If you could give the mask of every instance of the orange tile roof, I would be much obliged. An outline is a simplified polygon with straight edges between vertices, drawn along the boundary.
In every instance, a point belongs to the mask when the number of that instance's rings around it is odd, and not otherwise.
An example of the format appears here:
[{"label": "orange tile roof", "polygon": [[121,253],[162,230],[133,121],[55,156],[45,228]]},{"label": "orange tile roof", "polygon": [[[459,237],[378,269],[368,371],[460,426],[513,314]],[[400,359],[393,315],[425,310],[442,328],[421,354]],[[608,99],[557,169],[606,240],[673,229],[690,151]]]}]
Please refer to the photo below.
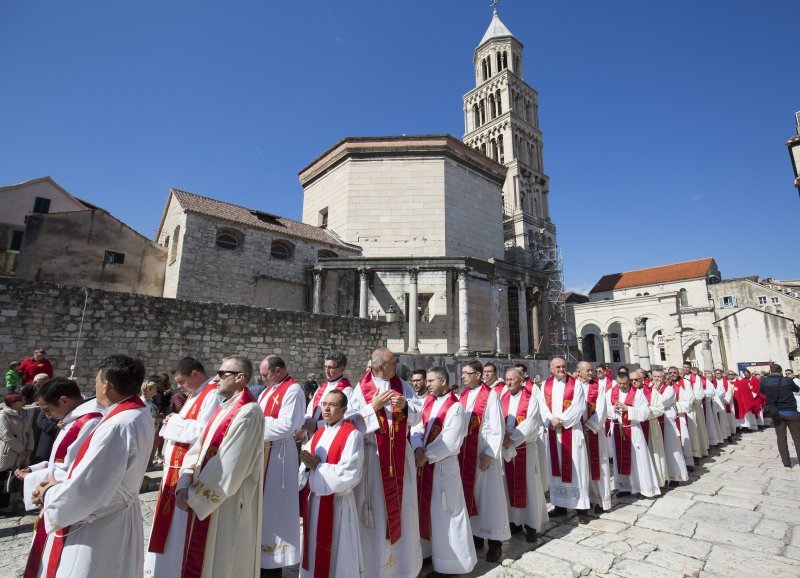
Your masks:
[{"label": "orange tile roof", "polygon": [[339,247],[347,247],[353,249],[325,228],[317,227],[276,215],[243,207],[176,189],[172,189],[172,193],[182,208],[188,212],[198,213],[252,228],[265,230]]},{"label": "orange tile roof", "polygon": [[590,293],[594,293],[619,289],[651,285],[690,279],[705,278],[714,261],[712,257],[698,260],[690,261],[650,268],[606,275],[601,278],[591,290]]}]

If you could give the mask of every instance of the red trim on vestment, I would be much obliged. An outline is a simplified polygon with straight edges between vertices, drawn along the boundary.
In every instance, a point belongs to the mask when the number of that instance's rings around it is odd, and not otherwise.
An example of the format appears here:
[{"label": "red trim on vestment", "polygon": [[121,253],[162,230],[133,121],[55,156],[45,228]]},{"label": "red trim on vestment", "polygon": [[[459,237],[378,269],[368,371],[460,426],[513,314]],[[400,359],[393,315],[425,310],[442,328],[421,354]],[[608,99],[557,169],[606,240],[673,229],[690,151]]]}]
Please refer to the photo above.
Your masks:
[{"label": "red trim on vestment", "polygon": [[[469,419],[468,430],[459,453],[459,462],[465,499],[469,516],[475,516],[479,513],[477,503],[474,494],[475,481],[477,476],[478,450],[480,434],[485,408],[492,391],[490,387],[483,383],[478,388],[479,390]],[[466,412],[470,390],[465,390],[459,400]]]},{"label": "red trim on vestment", "polygon": [[[419,526],[420,539],[431,540],[431,505],[435,463],[428,462],[418,470],[418,492]],[[433,418],[433,422],[427,435],[424,439],[423,448],[427,446],[438,438],[443,429],[447,412],[458,400],[452,391],[439,409],[437,415]],[[433,395],[428,395],[425,401],[422,418],[423,431],[427,431],[427,426],[430,420],[430,414],[436,399]]]}]

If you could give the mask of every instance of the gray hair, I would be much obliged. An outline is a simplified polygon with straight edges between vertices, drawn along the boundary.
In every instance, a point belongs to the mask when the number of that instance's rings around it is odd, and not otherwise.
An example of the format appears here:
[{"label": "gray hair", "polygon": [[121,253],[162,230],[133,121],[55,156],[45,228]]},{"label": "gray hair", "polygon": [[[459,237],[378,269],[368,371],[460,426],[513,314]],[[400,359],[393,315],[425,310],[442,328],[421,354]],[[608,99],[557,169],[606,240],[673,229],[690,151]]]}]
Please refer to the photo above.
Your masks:
[{"label": "gray hair", "polygon": [[222,362],[228,361],[230,360],[235,362],[237,366],[238,371],[244,374],[247,382],[249,382],[253,374],[253,367],[252,363],[249,358],[239,355],[230,355],[232,356],[227,356],[222,359]]},{"label": "gray hair", "polygon": [[444,379],[445,383],[449,385],[449,375],[447,371],[443,367],[439,366],[428,368],[427,373],[431,373],[435,375],[439,379]]}]

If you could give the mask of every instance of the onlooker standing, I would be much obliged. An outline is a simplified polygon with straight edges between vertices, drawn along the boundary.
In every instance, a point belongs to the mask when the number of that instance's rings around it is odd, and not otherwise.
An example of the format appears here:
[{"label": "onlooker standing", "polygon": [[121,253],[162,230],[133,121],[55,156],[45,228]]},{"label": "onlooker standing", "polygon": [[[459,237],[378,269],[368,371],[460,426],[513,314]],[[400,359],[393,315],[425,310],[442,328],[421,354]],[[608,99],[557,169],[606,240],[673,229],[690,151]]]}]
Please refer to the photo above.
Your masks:
[{"label": "onlooker standing", "polygon": [[5,375],[5,381],[6,393],[15,393],[17,388],[22,384],[21,376],[18,370],[20,364],[18,361],[14,361],[9,364],[9,368]]},{"label": "onlooker standing", "polygon": [[52,377],[45,373],[39,373],[28,383],[22,386],[19,392],[25,399],[26,405],[32,404],[34,401],[36,391],[46,382]]},{"label": "onlooker standing", "polygon": [[61,429],[60,422],[57,418],[49,418],[42,410],[35,410],[35,424],[41,432],[36,446],[36,450],[31,460],[31,464],[36,464],[49,459],[53,444]]},{"label": "onlooker standing", "polygon": [[21,394],[13,393],[4,395],[3,400],[6,406],[0,413],[0,513],[10,513],[16,510],[9,506],[11,494],[7,492],[8,477],[13,477],[14,470],[26,465],[34,447],[33,438],[29,420],[24,409],[25,399]]},{"label": "onlooker standing", "polygon": [[20,364],[19,369],[23,384],[30,384],[38,374],[45,373],[49,378],[53,378],[53,369],[50,361],[45,358],[46,350],[41,347],[37,347],[34,352],[33,356],[26,359]]},{"label": "onlooker standing", "polygon": [[312,399],[316,391],[319,386],[314,373],[309,373],[307,376],[307,380],[303,383],[303,388],[307,401]]},{"label": "onlooker standing", "polygon": [[777,416],[771,416],[776,429],[776,435],[779,452],[783,463],[786,468],[791,468],[791,463],[788,446],[786,429],[789,428],[795,447],[796,453],[800,459],[800,418],[794,396],[794,392],[800,391],[800,387],[790,378],[781,375],[782,369],[780,365],[772,363],[770,367],[770,374],[762,379],[760,383],[761,392],[766,396],[766,403],[769,407],[773,405],[777,407]]},{"label": "onlooker standing", "polygon": [[154,434],[153,446],[148,464],[148,469],[153,466],[156,460],[158,449],[162,440],[158,434],[163,421],[163,416],[160,410],[154,401],[158,389],[159,381],[159,376],[150,376],[141,387],[141,398],[150,414],[153,419],[155,436]]}]

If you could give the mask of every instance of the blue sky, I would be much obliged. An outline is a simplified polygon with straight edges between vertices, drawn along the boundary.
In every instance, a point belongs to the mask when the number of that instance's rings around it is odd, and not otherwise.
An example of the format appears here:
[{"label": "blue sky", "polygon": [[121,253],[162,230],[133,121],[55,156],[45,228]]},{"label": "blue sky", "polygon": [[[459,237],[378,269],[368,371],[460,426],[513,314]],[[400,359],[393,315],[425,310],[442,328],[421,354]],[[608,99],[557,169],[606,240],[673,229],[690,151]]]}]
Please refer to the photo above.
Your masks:
[{"label": "blue sky", "polygon": [[[169,189],[175,187],[299,219],[303,199],[296,173],[343,136],[450,133],[460,138],[463,132],[462,95],[473,87],[472,54],[492,18],[488,0],[296,0],[291,2],[180,0],[135,2],[0,0],[0,186],[49,175],[73,194],[100,205],[149,237],[155,233]],[[716,258],[724,277],[751,275],[797,278],[800,204],[784,142],[795,133],[794,112],[800,110],[800,77],[797,73],[798,1],[692,0],[505,0],[500,7],[501,19],[524,45],[525,80],[539,92],[545,168],[551,180],[550,204],[564,258],[566,286],[586,291],[604,274],[711,256]]]}]

